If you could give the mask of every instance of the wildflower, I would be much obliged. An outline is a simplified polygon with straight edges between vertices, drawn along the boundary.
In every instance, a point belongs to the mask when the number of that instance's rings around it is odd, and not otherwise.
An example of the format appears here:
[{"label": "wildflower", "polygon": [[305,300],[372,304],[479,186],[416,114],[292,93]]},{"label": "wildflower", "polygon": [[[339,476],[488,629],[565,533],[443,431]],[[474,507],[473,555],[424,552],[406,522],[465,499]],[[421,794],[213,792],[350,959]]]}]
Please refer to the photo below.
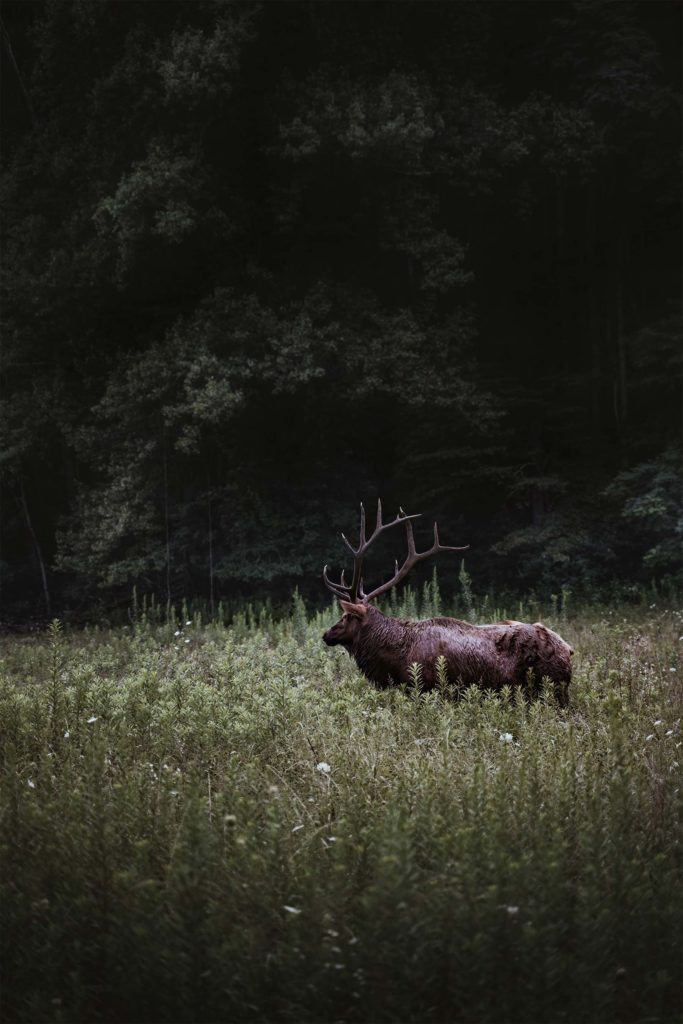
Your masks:
[{"label": "wildflower", "polygon": [[67,739],[70,737],[70,731],[67,729],[64,734],[64,738]]},{"label": "wildflower", "polygon": [[658,719],[653,722],[654,726],[658,726],[662,724],[663,724],[663,720],[659,719]]},{"label": "wildflower", "polygon": [[98,716],[93,715],[87,720],[87,724],[91,724],[97,721],[98,720]]},{"label": "wildflower", "polygon": [[300,914],[302,912],[301,909],[291,906],[287,905],[283,905],[283,909],[289,913],[296,915]]},{"label": "wildflower", "polygon": [[233,814],[226,814],[224,817],[224,823],[227,825],[234,825],[236,822],[236,816]]},{"label": "wildflower", "polygon": [[317,770],[324,774],[330,774],[331,768],[329,764],[324,761],[320,761],[316,766]]},{"label": "wildflower", "polygon": [[186,638],[184,642],[186,643],[184,644],[189,644],[190,642],[190,638]]},{"label": "wildflower", "polygon": [[28,787],[33,789],[37,788],[35,783],[32,779],[28,779],[27,781]]},{"label": "wildflower", "polygon": [[181,635],[181,629],[180,631],[179,629],[174,632],[174,636],[176,636],[176,637]]},{"label": "wildflower", "polygon": [[499,735],[499,740],[502,742],[508,743],[513,741],[513,735],[508,732],[504,732]]},{"label": "wildflower", "polygon": [[511,905],[506,907],[507,913],[512,916],[513,916],[517,915],[519,911],[519,907],[517,906]]},{"label": "wildflower", "polygon": [[672,666],[669,669],[670,672],[674,672],[674,674],[677,670],[676,667]]},{"label": "wildflower", "polygon": [[665,735],[668,736],[674,735],[673,734],[674,730],[672,729],[668,729],[670,730],[667,730]]},{"label": "wildflower", "polygon": [[291,830],[293,834],[294,833],[304,828],[304,824],[299,824],[295,826]]},{"label": "wildflower", "polygon": [[650,741],[654,738],[654,734],[650,734],[645,737],[646,742],[649,741]]}]

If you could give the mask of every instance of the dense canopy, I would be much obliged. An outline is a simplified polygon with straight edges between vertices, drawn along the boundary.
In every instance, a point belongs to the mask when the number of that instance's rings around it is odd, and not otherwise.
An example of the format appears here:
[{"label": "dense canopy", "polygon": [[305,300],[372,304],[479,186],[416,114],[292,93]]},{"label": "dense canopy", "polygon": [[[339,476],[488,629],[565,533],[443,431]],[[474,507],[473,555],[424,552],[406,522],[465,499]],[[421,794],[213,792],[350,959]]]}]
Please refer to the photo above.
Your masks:
[{"label": "dense canopy", "polygon": [[116,608],[128,601],[133,586],[164,600],[289,594],[294,586],[323,599],[320,569],[342,558],[338,529],[352,530],[359,499],[435,515],[446,543],[471,545],[466,564],[479,589],[618,591],[681,573],[680,432],[679,5],[672,2],[303,2],[4,0],[3,301],[1,388],[2,612],[3,620]]}]

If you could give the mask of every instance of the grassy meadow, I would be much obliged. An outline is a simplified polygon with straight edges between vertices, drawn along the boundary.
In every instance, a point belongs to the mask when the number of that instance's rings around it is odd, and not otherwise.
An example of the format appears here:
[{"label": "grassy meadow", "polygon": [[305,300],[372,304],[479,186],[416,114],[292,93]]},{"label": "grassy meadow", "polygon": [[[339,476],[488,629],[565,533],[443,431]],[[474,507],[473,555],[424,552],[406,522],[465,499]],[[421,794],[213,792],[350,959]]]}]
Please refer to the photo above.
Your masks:
[{"label": "grassy meadow", "polygon": [[409,689],[376,692],[340,649],[325,649],[320,636],[336,614],[331,609],[310,617],[297,599],[290,616],[280,621],[246,611],[227,628],[184,615],[168,625],[139,610],[128,628],[67,631],[56,625],[40,636],[0,638],[0,756],[2,761],[0,865],[3,1021],[234,1022],[673,1022],[681,1016],[681,746],[683,615],[665,604],[560,611],[532,606],[475,612],[482,622],[504,614],[547,622],[577,650],[569,709],[559,711],[550,696],[529,705],[521,694],[456,693],[455,684],[427,695]]}]

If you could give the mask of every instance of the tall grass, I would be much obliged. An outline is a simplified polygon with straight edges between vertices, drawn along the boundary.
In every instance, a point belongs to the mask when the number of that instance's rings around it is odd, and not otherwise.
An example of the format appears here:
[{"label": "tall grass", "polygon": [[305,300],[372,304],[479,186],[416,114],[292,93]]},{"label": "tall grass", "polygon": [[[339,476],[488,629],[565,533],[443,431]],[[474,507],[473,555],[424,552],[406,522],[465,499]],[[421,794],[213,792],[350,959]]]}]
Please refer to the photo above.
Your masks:
[{"label": "tall grass", "polygon": [[529,705],[519,694],[494,696],[471,689],[457,702],[445,686],[425,696],[414,688],[376,693],[342,651],[325,649],[319,637],[335,613],[308,618],[298,597],[291,617],[275,624],[267,612],[240,617],[232,625],[152,624],[141,613],[130,628],[63,633],[57,625],[37,640],[1,640],[0,751],[2,759],[0,883],[4,1021],[452,1021],[475,1022],[674,1021],[680,1013],[681,899],[681,614],[671,610],[594,610],[551,622],[577,649],[569,709],[560,711],[549,697]]}]

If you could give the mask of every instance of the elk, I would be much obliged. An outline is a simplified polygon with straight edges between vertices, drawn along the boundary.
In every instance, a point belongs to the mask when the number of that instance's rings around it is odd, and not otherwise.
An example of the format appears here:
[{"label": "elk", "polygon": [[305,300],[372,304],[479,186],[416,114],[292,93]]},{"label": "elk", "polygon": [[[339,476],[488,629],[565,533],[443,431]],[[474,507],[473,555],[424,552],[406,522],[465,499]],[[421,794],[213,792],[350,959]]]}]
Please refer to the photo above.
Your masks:
[{"label": "elk", "polygon": [[[408,515],[401,509],[394,520],[382,522],[382,502],[378,501],[376,525],[371,537],[366,537],[365,511],[361,503],[359,544],[355,549],[343,533],[343,541],[354,557],[352,582],[347,585],[343,570],[339,583],[329,579],[326,565],[323,570],[323,582],[339,600],[343,617],[322,636],[327,646],[342,645],[354,659],[366,678],[379,688],[407,683],[411,680],[411,668],[416,662],[420,667],[422,690],[432,689],[437,683],[437,659],[444,658],[448,678],[452,683],[465,686],[473,684],[488,689],[498,690],[505,686],[528,688],[537,695],[544,677],[552,681],[557,701],[563,707],[567,705],[573,649],[557,634],[540,623],[531,624],[510,620],[478,626],[452,617],[439,617],[418,621],[387,616],[370,602],[397,585],[417,563],[442,552],[467,550],[468,546],[454,547],[441,544],[435,521],[432,546],[422,553],[416,550],[412,523],[420,515]],[[393,577],[367,594],[363,588],[363,561],[370,547],[386,531],[398,526],[405,527],[408,553],[402,567],[396,562]]]}]

